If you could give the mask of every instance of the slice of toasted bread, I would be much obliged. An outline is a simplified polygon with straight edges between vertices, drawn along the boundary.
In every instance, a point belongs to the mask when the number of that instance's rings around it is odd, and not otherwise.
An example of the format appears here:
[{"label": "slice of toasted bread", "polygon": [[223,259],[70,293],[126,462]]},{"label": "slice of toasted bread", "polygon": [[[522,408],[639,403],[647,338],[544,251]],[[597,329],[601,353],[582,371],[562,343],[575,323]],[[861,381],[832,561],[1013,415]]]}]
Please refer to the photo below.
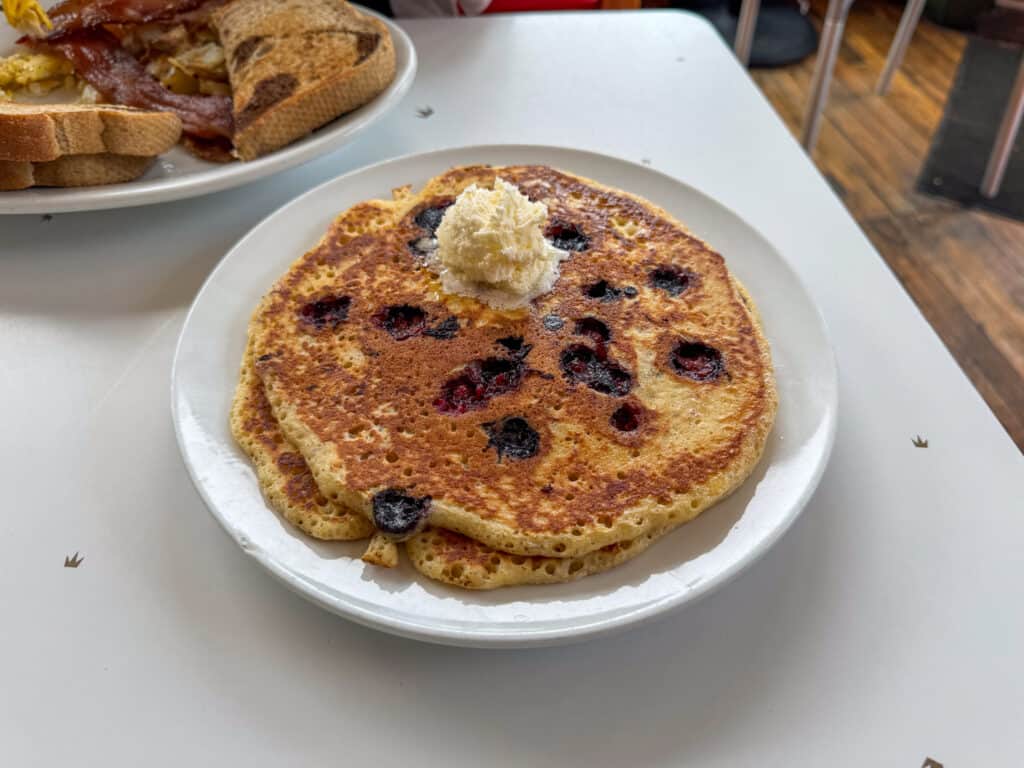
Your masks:
[{"label": "slice of toasted bread", "polygon": [[17,190],[36,186],[69,187],[103,185],[131,181],[142,175],[154,161],[155,157],[132,155],[104,154],[84,154],[80,155],[68,155],[55,160],[36,163],[21,161],[0,160],[0,190]]},{"label": "slice of toasted bread", "polygon": [[150,111],[111,105],[43,104],[0,103],[0,161],[43,162],[70,155],[92,155],[108,153],[124,156],[140,156],[153,157],[170,149],[181,136],[181,120],[173,113]]},{"label": "slice of toasted bread", "polygon": [[219,35],[224,48],[233,95],[236,153],[246,161],[293,142],[337,117],[367,103],[388,86],[395,74],[395,53],[387,26],[378,20],[360,13],[343,0],[283,0],[274,3],[263,0],[233,0],[213,13],[212,24]]}]

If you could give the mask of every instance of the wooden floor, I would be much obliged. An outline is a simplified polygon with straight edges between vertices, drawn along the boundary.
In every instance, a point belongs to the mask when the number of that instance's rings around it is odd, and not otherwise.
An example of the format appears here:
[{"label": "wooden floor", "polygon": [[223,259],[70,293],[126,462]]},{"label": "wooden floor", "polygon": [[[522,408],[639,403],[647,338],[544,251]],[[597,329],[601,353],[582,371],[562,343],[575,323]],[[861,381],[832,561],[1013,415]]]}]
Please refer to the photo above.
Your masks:
[{"label": "wooden floor", "polygon": [[[857,0],[851,12],[837,64],[830,99],[814,159],[1017,444],[1024,451],[1024,223],[962,208],[953,203],[915,193],[915,183],[941,115],[966,39],[962,34],[922,21],[888,95],[880,98],[872,93],[898,22],[901,8],[878,0]],[[813,58],[793,67],[753,71],[754,78],[794,133],[798,132],[814,63]],[[819,21],[825,4],[814,2]]]}]

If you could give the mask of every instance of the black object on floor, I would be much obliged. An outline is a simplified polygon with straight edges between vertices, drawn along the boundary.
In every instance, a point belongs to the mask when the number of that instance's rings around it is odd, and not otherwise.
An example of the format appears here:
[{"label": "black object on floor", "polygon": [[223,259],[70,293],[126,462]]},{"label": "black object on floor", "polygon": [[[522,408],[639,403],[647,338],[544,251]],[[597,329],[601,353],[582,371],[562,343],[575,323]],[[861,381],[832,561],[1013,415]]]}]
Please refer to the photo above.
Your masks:
[{"label": "black object on floor", "polygon": [[1022,55],[1020,48],[972,36],[965,49],[939,125],[917,185],[919,192],[949,199],[964,205],[983,208],[1024,222],[1024,129],[1018,135],[999,195],[990,200],[981,196],[979,189],[1001,120],[1006,109]]},{"label": "black object on floor", "polygon": [[[792,3],[774,4],[762,2],[756,25],[749,66],[769,68],[784,66],[798,62],[817,51],[818,35],[811,21]],[[734,43],[738,18],[738,7],[730,8],[730,3],[722,3],[709,7],[694,7],[694,11],[707,18],[731,47]]]},{"label": "black object on floor", "polygon": [[1024,11],[996,6],[989,11],[980,15],[977,20],[976,32],[980,37],[1012,43],[1024,46]]}]

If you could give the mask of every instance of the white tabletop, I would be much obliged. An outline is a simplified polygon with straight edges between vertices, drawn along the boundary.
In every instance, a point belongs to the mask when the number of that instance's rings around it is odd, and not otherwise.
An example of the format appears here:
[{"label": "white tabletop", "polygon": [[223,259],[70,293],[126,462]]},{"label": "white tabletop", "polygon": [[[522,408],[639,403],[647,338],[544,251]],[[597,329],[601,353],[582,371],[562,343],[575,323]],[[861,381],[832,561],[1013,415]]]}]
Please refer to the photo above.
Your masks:
[{"label": "white tabletop", "polygon": [[[1024,577],[1024,460],[858,228],[708,24],[685,14],[645,12],[407,22],[421,59],[419,78],[403,105],[353,145],[323,160],[244,189],[190,201],[112,212],[0,219],[0,468],[4,514],[0,518],[0,764],[13,766],[318,765],[515,766],[921,766],[927,757],[946,766],[1020,766],[1024,749],[1024,611],[1020,595]],[[223,535],[189,483],[173,437],[168,392],[173,347],[185,312],[204,277],[232,243],[270,211],[317,182],[378,159],[437,147],[499,142],[571,145],[649,162],[718,198],[764,232],[801,273],[830,325],[841,372],[839,432],[831,464],[814,499],[784,540],[740,578],[700,603],[646,627],[582,645],[531,651],[468,651],[401,640],[344,622],[288,592]],[[76,550],[85,559],[76,570],[62,564]]]}]

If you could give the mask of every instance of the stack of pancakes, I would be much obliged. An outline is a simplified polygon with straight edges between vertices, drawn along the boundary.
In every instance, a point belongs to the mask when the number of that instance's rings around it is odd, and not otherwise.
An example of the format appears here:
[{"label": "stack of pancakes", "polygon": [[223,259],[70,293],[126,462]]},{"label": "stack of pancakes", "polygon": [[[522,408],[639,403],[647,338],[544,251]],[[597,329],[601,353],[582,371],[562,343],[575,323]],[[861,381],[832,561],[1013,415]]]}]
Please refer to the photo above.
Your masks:
[{"label": "stack of pancakes", "polygon": [[[472,589],[566,581],[608,569],[642,552],[656,539],[697,515],[737,487],[755,467],[774,421],[776,394],[769,352],[752,301],[718,255],[664,211],[632,195],[545,166],[458,167],[430,181],[417,195],[400,188],[390,201],[366,201],[341,214],[318,245],[295,262],[263,299],[253,316],[232,414],[232,432],[254,462],[266,499],[286,520],[318,539],[373,539],[365,560],[391,565],[403,544],[413,566],[430,578]],[[471,298],[445,294],[429,265],[443,211],[468,184],[490,187],[498,176],[549,208],[546,237],[568,253],[555,287],[522,309],[497,311]]]}]

